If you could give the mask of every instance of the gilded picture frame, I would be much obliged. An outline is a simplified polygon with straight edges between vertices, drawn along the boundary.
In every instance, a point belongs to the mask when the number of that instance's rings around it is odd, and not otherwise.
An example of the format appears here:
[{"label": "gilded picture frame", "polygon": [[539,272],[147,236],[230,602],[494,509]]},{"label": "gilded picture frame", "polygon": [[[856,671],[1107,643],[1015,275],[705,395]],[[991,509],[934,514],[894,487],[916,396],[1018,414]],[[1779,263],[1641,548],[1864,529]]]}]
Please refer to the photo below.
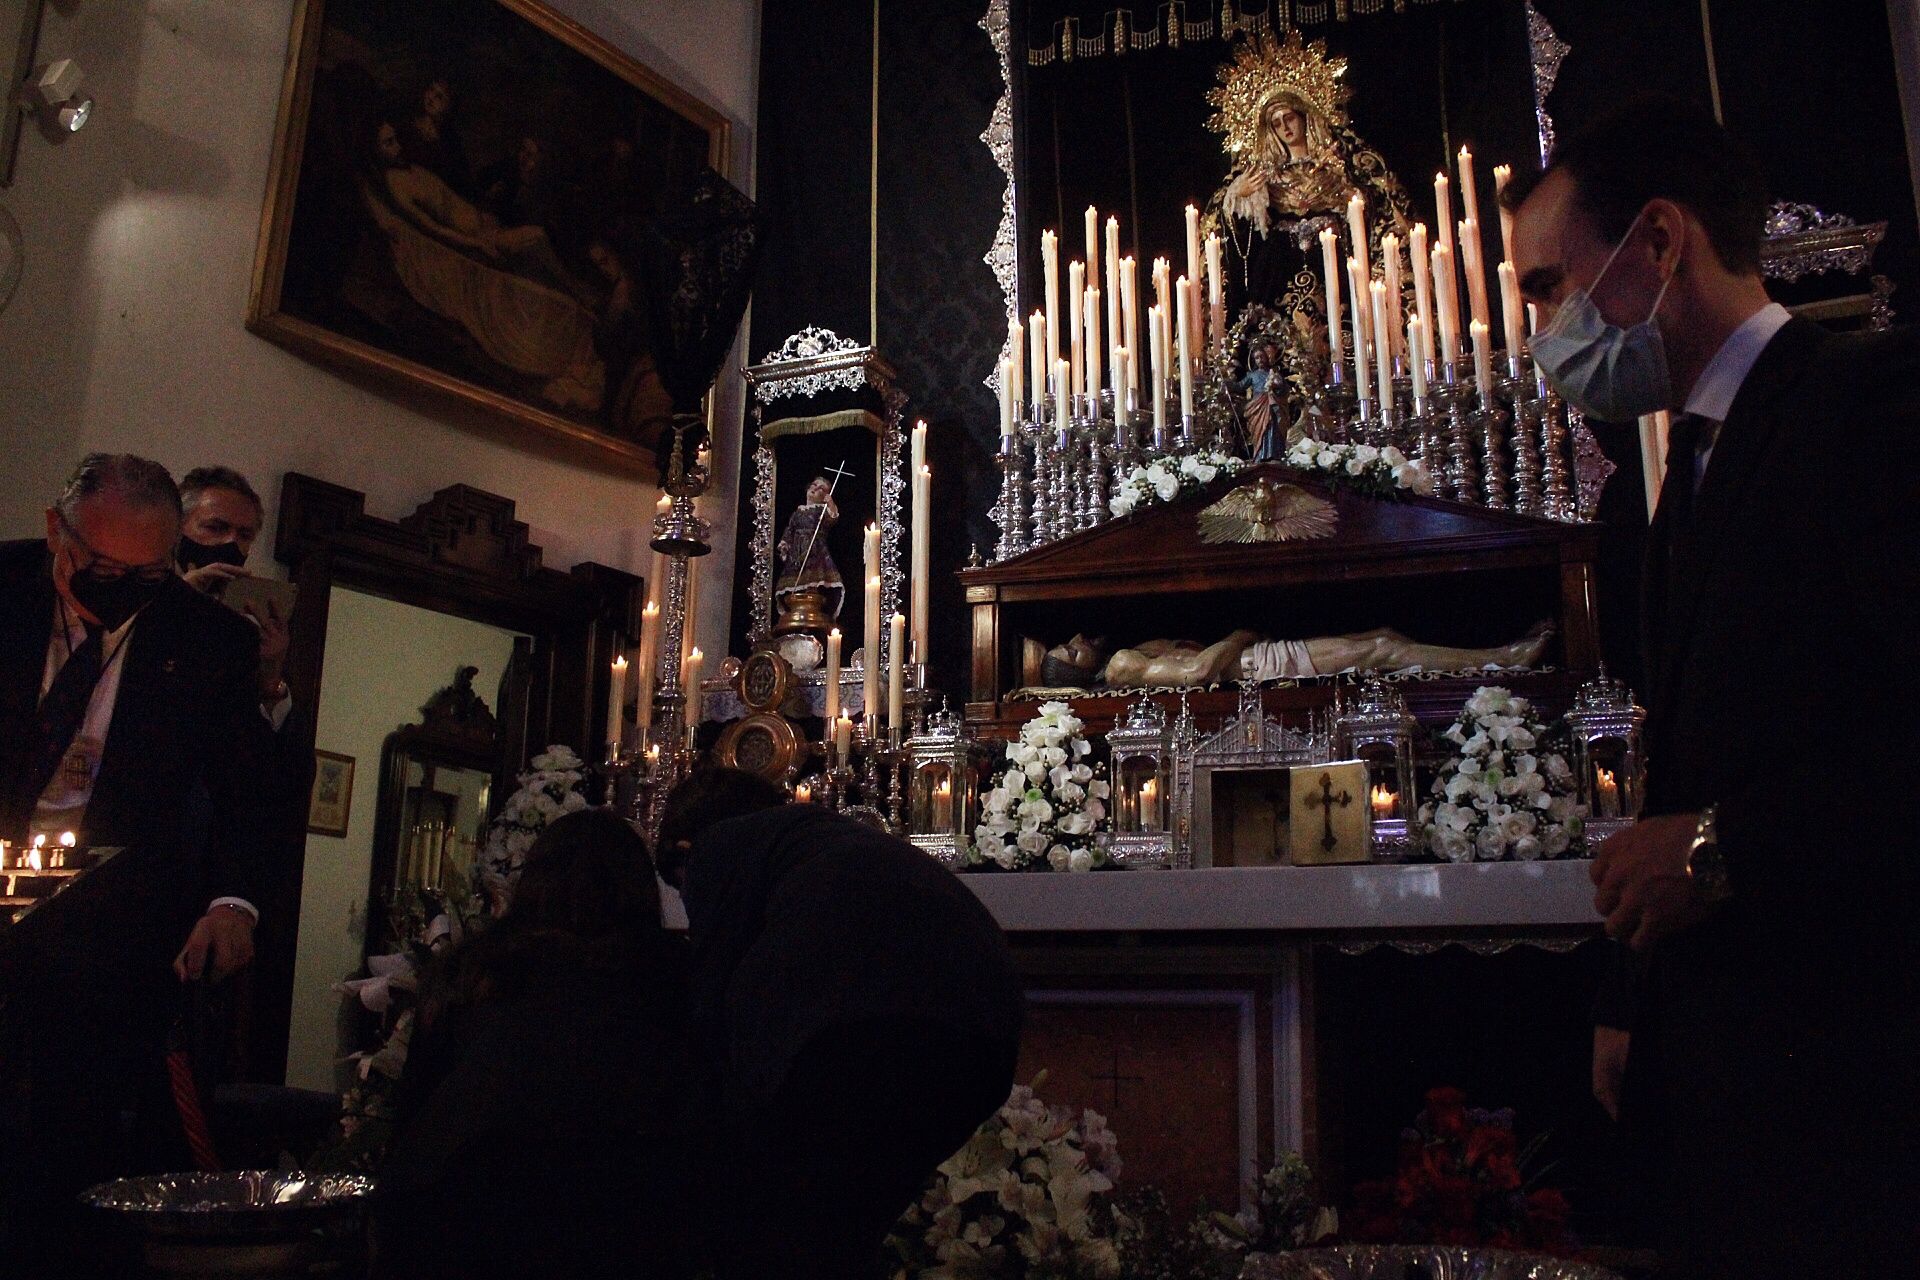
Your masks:
[{"label": "gilded picture frame", "polygon": [[496,422],[543,437],[573,460],[653,479],[656,441],[671,413],[645,341],[646,287],[634,250],[647,221],[706,166],[728,177],[732,127],[724,114],[537,0],[299,0],[294,17],[247,314],[248,329],[309,359],[476,410]]},{"label": "gilded picture frame", "polygon": [[338,753],[316,749],[314,778],[310,795],[307,829],[310,833],[344,838],[349,830],[356,758]]}]

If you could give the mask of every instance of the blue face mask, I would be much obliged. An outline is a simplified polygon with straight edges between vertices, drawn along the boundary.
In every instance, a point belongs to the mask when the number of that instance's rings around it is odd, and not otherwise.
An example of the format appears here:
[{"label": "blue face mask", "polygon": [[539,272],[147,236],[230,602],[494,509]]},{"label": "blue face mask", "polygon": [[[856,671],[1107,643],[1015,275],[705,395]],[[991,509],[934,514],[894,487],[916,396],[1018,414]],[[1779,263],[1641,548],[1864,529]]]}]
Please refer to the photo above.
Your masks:
[{"label": "blue face mask", "polygon": [[[1646,320],[1626,330],[1605,321],[1591,297],[1591,288],[1575,290],[1560,306],[1552,322],[1532,337],[1529,347],[1536,364],[1573,406],[1588,416],[1607,422],[1629,422],[1670,405],[1672,388],[1662,336],[1654,320],[1673,278],[1668,274]],[[1594,281],[1597,287],[1639,223],[1637,217]]]}]

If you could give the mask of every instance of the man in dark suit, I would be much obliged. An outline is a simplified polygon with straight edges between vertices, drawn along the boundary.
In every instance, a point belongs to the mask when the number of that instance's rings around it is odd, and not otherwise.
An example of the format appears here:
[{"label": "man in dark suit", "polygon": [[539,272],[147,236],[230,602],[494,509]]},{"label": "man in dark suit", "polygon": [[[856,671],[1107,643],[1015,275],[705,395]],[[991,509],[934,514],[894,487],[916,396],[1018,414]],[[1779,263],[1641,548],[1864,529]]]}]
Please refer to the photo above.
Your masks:
[{"label": "man in dark suit", "polygon": [[162,466],[130,455],[95,454],[85,458],[48,514],[45,541],[0,544],[0,753],[0,837],[18,841],[35,832],[73,830],[82,846],[123,851],[0,938],[0,999],[13,1131],[0,1146],[0,1221],[27,1256],[54,1248],[72,1196],[90,1182],[131,1171],[144,1161],[180,1162],[169,1148],[163,1050],[184,981],[225,978],[253,957],[257,858],[274,822],[270,791],[256,785],[256,765],[269,730],[256,698],[257,634],[250,624],[187,585],[173,570],[181,515],[178,491]]},{"label": "man in dark suit", "polygon": [[1920,343],[1908,332],[1841,338],[1769,301],[1758,266],[1766,201],[1756,167],[1709,116],[1674,100],[1635,103],[1561,145],[1544,175],[1509,187],[1521,288],[1544,312],[1534,356],[1575,406],[1613,422],[1667,407],[1676,417],[1646,567],[1648,814],[1595,857],[1596,908],[1636,959],[1623,1121],[1660,1140],[1669,1265],[1681,1276],[1903,1274],[1920,1254],[1920,1216],[1913,1213],[1920,1090],[1920,966],[1909,918],[1920,883],[1913,828],[1920,805],[1912,748],[1920,691],[1920,545],[1911,522],[1920,506],[1920,473],[1906,459],[1920,433]]}]

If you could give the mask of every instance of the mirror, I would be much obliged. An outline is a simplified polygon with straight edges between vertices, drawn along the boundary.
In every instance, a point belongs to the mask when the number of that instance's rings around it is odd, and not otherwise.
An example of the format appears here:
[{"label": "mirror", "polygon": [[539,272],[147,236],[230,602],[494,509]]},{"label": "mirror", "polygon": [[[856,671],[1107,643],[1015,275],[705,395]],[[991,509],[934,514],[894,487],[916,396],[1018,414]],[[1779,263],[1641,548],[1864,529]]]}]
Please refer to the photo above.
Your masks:
[{"label": "mirror", "polygon": [[[286,676],[297,708],[311,708],[306,730],[317,768],[302,866],[291,869],[286,890],[265,903],[248,1042],[252,1078],[330,1091],[346,1083],[345,1055],[362,1047],[357,1009],[338,996],[334,985],[361,972],[367,955],[392,951],[397,931],[427,909],[420,890],[463,881],[490,817],[534,752],[560,743],[593,760],[604,740],[611,662],[636,642],[644,584],[634,575],[596,564],[549,568],[506,498],[455,484],[397,521],[369,516],[363,493],[293,473],[283,482],[275,550],[299,586]],[[267,928],[278,921],[297,921],[297,932]]]}]

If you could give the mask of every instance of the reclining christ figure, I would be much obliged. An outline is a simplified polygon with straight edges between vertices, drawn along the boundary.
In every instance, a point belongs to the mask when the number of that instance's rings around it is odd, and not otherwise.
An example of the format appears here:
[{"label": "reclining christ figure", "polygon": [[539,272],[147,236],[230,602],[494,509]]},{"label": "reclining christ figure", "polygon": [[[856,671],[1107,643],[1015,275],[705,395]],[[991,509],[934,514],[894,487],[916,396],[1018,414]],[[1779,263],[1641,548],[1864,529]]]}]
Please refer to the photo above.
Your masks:
[{"label": "reclining christ figure", "polygon": [[1264,640],[1253,631],[1237,630],[1221,641],[1205,647],[1186,641],[1156,640],[1116,651],[1105,666],[1106,684],[1126,688],[1204,686],[1240,678],[1258,681],[1362,671],[1421,670],[1447,672],[1494,668],[1532,667],[1541,659],[1554,628],[1543,621],[1515,642],[1492,648],[1462,648],[1422,644],[1386,626],[1348,635],[1300,640]]}]

